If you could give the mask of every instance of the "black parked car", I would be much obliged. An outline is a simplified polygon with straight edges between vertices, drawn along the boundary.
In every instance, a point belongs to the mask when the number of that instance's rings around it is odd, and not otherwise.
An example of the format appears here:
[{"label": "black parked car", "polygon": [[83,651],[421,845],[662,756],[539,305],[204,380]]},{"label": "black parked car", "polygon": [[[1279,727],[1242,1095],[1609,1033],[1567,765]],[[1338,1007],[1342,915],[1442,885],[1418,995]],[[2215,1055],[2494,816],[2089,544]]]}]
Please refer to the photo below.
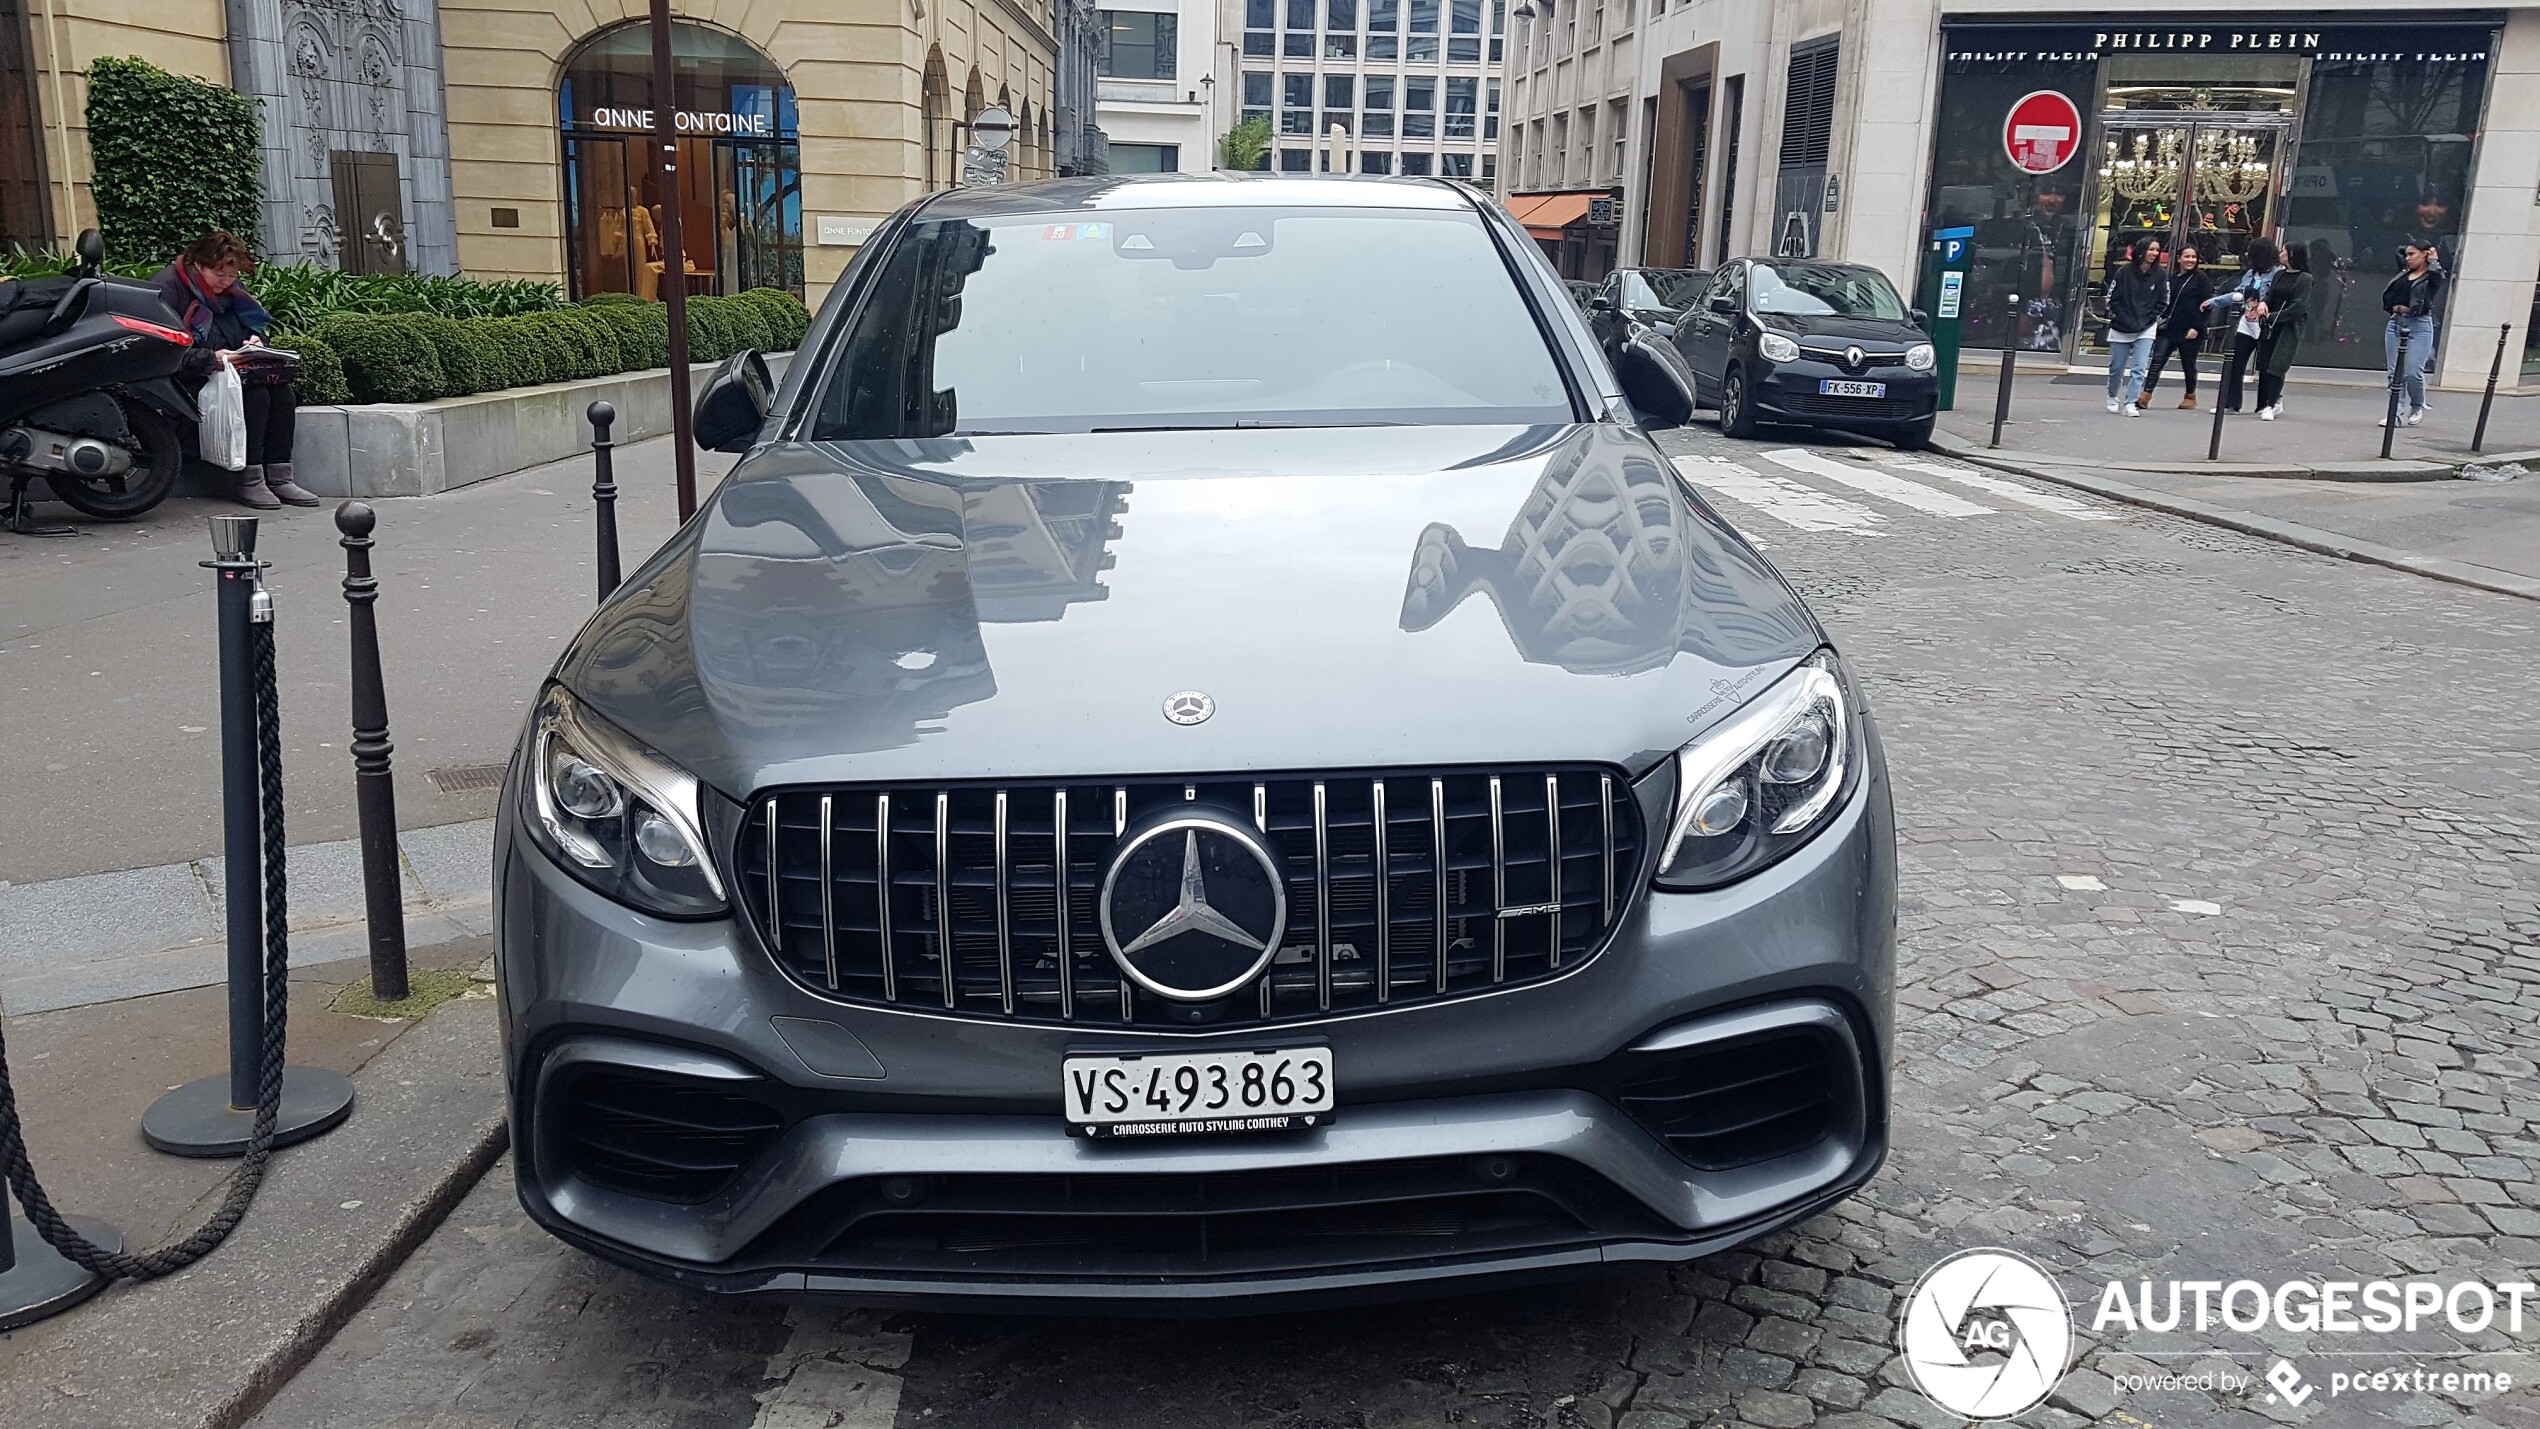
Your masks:
[{"label": "black parked car", "polygon": [[1704,296],[1681,319],[1673,339],[1691,364],[1701,400],[1716,407],[1724,434],[1748,436],[1759,422],[1784,422],[1842,429],[1887,439],[1908,450],[1926,445],[1933,431],[1938,391],[1935,354],[1918,310],[1909,310],[1882,272],[1864,265],[1805,260],[1739,259],[1717,269]]},{"label": "black parked car", "polygon": [[1683,312],[1703,296],[1712,277],[1709,271],[1696,269],[1639,267],[1615,269],[1600,285],[1596,294],[1614,309],[1659,332],[1663,336],[1671,336]]}]

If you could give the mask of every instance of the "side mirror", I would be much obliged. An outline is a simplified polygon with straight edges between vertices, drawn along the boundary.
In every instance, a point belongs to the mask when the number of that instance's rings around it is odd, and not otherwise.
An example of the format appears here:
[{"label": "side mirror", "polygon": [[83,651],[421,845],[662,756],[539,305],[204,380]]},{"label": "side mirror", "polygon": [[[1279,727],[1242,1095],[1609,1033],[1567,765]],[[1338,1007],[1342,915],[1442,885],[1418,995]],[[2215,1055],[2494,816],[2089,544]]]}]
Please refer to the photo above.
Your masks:
[{"label": "side mirror", "polygon": [[701,449],[738,453],[747,452],[767,420],[774,385],[763,357],[755,350],[746,350],[727,359],[714,371],[696,405],[693,420],[694,437]]},{"label": "side mirror", "polygon": [[1589,298],[1587,305],[1590,311],[1599,313],[1610,312],[1614,307],[1613,300],[1600,293]]},{"label": "side mirror", "polygon": [[1676,348],[1650,330],[1636,326],[1623,340],[1616,364],[1616,372],[1628,401],[1648,422],[1664,426],[1679,426],[1691,420],[1696,404],[1693,372]]},{"label": "side mirror", "polygon": [[1728,295],[1714,295],[1708,302],[1708,307],[1711,312],[1722,315],[1733,315],[1737,310],[1736,300]]},{"label": "side mirror", "polygon": [[96,228],[82,230],[75,242],[74,252],[78,262],[76,277],[96,277],[100,272],[105,252],[102,236]]},{"label": "side mirror", "polygon": [[1927,329],[1929,324],[1929,316],[1926,310],[1917,307],[1909,309],[1909,316],[1915,326]]}]

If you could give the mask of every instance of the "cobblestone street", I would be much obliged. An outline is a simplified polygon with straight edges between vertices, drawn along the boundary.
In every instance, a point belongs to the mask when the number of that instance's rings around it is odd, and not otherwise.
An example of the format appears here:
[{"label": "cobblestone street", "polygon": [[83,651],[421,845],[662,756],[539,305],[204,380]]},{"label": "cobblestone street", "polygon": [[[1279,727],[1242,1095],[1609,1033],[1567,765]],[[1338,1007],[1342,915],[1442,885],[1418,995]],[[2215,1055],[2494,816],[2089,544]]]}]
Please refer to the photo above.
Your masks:
[{"label": "cobblestone street", "polygon": [[[1958,1424],[1912,1388],[1896,1355],[1897,1301],[1938,1257],[1971,1246],[2005,1246],[2041,1261],[2072,1299],[2082,1368],[2022,1423],[2044,1426],[2464,1425],[2540,1429],[2540,1323],[2457,1335],[2438,1318],[2411,1337],[2092,1329],[2107,1281],[2531,1280],[2540,1257],[2540,700],[2534,700],[2540,605],[2329,558],[1924,455],[1721,439],[1707,423],[1662,438],[1699,489],[1803,590],[1865,683],[1889,750],[1903,853],[1894,1153],[1865,1193],[1795,1231],[1675,1272],[1625,1273],[1605,1282],[1328,1314],[1196,1323],[897,1315],[697,1302],[561,1247],[522,1219],[501,1167],[257,1422],[267,1426],[943,1426],[947,1429],[1327,1429],[1461,1425],[1620,1429]],[[2422,1368],[2510,1372],[2503,1396],[2326,1392],[2332,1372]],[[2212,1372],[2217,1391],[2126,1392],[2128,1376]],[[2282,1358],[2313,1386],[2292,1403],[2263,1377]]]}]

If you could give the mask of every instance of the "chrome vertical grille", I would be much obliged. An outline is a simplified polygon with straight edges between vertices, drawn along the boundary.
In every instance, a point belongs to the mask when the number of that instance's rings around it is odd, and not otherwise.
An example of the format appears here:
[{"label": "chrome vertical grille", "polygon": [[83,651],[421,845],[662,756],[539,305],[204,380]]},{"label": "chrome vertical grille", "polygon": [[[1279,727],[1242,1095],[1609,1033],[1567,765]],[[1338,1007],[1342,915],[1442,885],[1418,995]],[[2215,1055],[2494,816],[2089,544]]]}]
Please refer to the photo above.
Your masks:
[{"label": "chrome vertical grille", "polygon": [[[987,1018],[1165,1028],[1293,1021],[1472,994],[1541,979],[1584,962],[1605,944],[1639,878],[1640,820],[1621,774],[1597,766],[1340,775],[786,789],[755,800],[732,851],[746,911],[782,967],[812,989],[847,1000],[943,1010]],[[1284,946],[1259,982],[1212,1004],[1178,1004],[1132,989],[1111,959],[1097,920],[1102,880],[1126,830],[1163,808],[1195,802],[1252,820],[1283,864],[1289,907]]]}]

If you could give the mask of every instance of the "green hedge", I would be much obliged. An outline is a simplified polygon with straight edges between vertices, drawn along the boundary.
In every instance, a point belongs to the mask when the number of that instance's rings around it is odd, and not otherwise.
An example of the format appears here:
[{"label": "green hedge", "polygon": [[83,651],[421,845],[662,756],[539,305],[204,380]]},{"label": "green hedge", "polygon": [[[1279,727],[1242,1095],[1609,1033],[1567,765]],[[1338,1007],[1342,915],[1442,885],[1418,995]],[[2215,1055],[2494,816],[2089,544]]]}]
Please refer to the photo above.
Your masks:
[{"label": "green hedge", "polygon": [[[503,317],[455,317],[429,313],[337,313],[297,331],[277,321],[275,342],[303,353],[303,367],[294,387],[303,403],[413,402],[660,367],[668,362],[668,316],[663,304],[636,302],[594,302]],[[690,359],[704,365],[746,350],[787,351],[801,343],[810,315],[800,299],[783,290],[759,289],[728,297],[688,299]]]},{"label": "green hedge", "polygon": [[138,58],[99,57],[91,62],[85,111],[92,166],[93,197],[109,258],[120,264],[160,264],[207,231],[226,229],[253,243],[260,228],[261,172],[259,101],[221,86],[170,73]]}]

